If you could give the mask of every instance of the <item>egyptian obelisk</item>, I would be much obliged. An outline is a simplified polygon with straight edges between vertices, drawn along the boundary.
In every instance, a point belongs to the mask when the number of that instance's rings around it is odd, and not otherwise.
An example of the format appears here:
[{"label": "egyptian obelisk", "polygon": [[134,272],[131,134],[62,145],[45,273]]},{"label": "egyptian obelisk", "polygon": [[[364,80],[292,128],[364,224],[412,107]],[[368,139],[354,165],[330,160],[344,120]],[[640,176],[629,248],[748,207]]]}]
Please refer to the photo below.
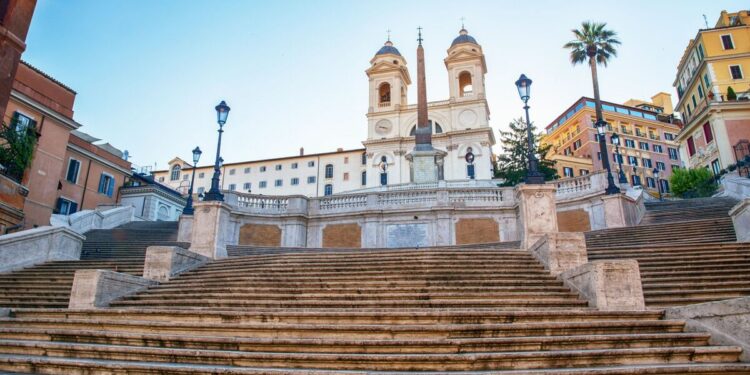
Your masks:
[{"label": "egyptian obelisk", "polygon": [[438,164],[442,164],[442,159],[447,154],[443,151],[434,149],[432,145],[432,130],[429,122],[426,89],[426,80],[424,50],[422,45],[421,26],[419,30],[417,54],[417,75],[418,95],[417,118],[417,125],[415,133],[415,149],[405,156],[410,161],[411,183],[424,183],[437,182],[439,169]]}]

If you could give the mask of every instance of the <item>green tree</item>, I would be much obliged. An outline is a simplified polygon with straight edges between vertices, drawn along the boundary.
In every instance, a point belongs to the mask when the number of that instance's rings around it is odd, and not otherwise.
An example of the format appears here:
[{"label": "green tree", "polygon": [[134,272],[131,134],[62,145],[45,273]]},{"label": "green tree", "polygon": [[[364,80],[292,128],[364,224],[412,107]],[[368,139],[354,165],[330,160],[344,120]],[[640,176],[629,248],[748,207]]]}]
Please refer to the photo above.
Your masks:
[{"label": "green tree", "polygon": [[727,100],[737,100],[737,96],[735,91],[734,90],[730,85],[727,90]]},{"label": "green tree", "polygon": [[670,178],[670,183],[672,191],[675,195],[685,198],[710,197],[716,192],[717,188],[715,183],[713,174],[706,168],[701,168],[689,169],[679,168],[674,170]]},{"label": "green tree", "polygon": [[617,51],[615,46],[622,43],[617,39],[616,32],[606,29],[606,23],[599,23],[588,21],[582,22],[581,29],[572,29],[575,39],[565,44],[564,48],[570,49],[570,61],[574,66],[588,61],[591,70],[596,107],[597,120],[603,120],[599,90],[597,65],[600,64],[606,67],[610,59],[617,56]]},{"label": "green tree", "polygon": [[25,171],[31,164],[37,139],[33,122],[30,126],[24,125],[15,120],[10,122],[10,125],[3,123],[0,128],[0,164],[2,167],[2,173],[9,177],[21,182]]},{"label": "green tree", "polygon": [[[513,186],[523,182],[528,170],[528,139],[526,129],[526,125],[522,118],[513,120],[509,125],[510,131],[504,131],[500,130],[500,140],[503,152],[498,157],[495,174],[495,177],[505,179],[504,186]],[[554,161],[546,160],[546,155],[552,145],[540,146],[538,141],[541,136],[536,135],[536,130],[532,122],[532,136],[534,137],[535,153],[539,161],[539,171],[544,174],[546,180],[552,180],[558,178],[554,165]]]}]

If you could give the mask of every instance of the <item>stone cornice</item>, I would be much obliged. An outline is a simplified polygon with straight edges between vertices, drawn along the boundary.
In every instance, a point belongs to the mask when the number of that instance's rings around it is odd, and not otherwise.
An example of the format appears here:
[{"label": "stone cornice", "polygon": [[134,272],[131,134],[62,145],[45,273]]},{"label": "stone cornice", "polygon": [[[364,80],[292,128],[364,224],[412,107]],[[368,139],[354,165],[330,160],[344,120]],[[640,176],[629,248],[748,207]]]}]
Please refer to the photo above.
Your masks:
[{"label": "stone cornice", "polygon": [[32,107],[32,108],[41,112],[45,115],[55,119],[67,127],[71,130],[74,130],[82,126],[81,124],[72,119],[65,117],[23,94],[15,90],[11,90],[11,97],[28,106]]}]

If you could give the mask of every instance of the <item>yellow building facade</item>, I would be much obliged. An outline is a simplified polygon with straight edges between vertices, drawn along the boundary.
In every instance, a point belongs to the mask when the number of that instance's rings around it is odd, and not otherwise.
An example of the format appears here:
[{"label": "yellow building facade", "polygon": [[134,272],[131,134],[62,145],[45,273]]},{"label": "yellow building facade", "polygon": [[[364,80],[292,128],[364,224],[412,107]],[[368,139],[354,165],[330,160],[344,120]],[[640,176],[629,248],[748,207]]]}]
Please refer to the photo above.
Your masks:
[{"label": "yellow building facade", "polygon": [[[750,66],[750,16],[746,10],[733,13],[723,11],[714,27],[700,30],[694,39],[690,40],[677,68],[677,75],[673,84],[678,94],[678,102],[675,108],[681,115],[685,126],[678,136],[681,155],[689,167],[710,167],[715,174],[737,161],[749,152],[748,147],[750,136]],[[730,88],[735,92],[736,98],[729,94]]]},{"label": "yellow building facade", "polygon": [[[662,192],[669,192],[669,177],[674,169],[681,166],[678,149],[678,143],[674,140],[680,128],[671,115],[671,96],[666,93],[658,93],[650,102],[632,99],[626,102],[633,105],[624,105],[607,102],[602,102],[604,118],[609,124],[606,138],[609,158],[613,173],[618,173],[621,167],[616,155],[617,147],[611,143],[611,135],[617,133],[620,138],[619,152],[622,163],[622,170],[629,184],[641,186],[657,193],[660,185]],[[594,100],[583,96],[546,127],[546,132],[541,141],[543,145],[552,145],[546,157],[554,161],[558,174],[562,178],[576,177],[603,169],[597,131],[594,125],[596,118]],[[656,168],[660,171],[658,181],[653,171]]]}]

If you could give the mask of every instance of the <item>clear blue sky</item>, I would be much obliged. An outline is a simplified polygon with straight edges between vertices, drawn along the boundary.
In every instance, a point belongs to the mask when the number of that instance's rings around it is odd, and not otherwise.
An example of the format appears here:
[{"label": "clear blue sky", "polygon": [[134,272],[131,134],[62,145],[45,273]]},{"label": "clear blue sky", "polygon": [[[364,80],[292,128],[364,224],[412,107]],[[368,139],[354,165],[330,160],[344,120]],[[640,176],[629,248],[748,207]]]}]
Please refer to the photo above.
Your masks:
[{"label": "clear blue sky", "polygon": [[[485,49],[488,72],[486,80],[492,127],[497,131],[523,112],[513,83],[522,72],[532,78],[531,120],[544,127],[581,95],[592,95],[589,69],[583,66],[571,67],[562,45],[572,37],[570,30],[585,20],[603,21],[619,33],[622,44],[618,58],[600,73],[602,98],[620,103],[632,97],[646,99],[658,91],[672,92],[676,66],[688,42],[704,24],[703,13],[713,26],[722,8],[731,11],[747,8],[747,1],[601,1],[320,1],[80,0],[39,0],[22,58],[78,91],[74,117],[85,126],[80,129],[130,152],[135,164],[165,166],[167,161],[178,155],[189,160],[190,150],[198,145],[205,151],[201,164],[209,163],[215,153],[216,131],[214,106],[224,98],[232,108],[226,128],[223,154],[227,162],[292,155],[303,145],[308,153],[360,147],[366,136],[367,80],[364,72],[371,57],[385,41],[387,28],[392,30],[392,40],[405,57],[413,77],[416,73],[416,26],[424,27],[429,101],[447,99],[448,78],[442,60],[460,27],[460,18],[465,16],[467,29]],[[410,103],[415,101],[416,87],[410,88]]]}]

